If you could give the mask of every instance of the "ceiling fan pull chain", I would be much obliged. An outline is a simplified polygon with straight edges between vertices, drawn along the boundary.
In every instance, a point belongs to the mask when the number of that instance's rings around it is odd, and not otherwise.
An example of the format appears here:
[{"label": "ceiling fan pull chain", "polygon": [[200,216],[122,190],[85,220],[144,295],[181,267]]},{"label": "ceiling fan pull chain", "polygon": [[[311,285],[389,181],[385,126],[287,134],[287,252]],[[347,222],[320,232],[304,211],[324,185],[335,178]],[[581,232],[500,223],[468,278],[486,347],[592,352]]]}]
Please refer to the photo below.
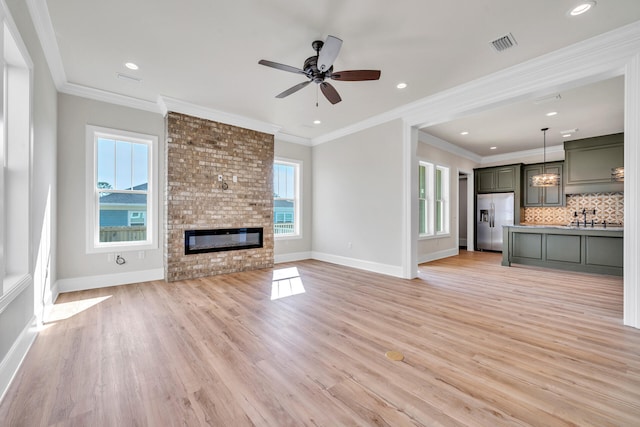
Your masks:
[{"label": "ceiling fan pull chain", "polygon": [[318,109],[319,105],[319,93],[318,95],[319,89],[319,85],[316,85],[316,106]]}]

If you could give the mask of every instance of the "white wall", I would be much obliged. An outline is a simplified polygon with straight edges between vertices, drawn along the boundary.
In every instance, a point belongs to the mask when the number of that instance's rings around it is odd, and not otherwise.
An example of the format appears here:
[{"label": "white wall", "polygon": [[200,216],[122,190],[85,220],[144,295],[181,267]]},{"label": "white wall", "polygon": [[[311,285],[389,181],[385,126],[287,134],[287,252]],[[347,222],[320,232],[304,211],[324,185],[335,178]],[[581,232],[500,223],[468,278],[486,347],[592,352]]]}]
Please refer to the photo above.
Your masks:
[{"label": "white wall", "polygon": [[[418,249],[417,258],[420,263],[458,254],[458,193],[459,189],[458,182],[458,172],[470,172],[468,183],[471,184],[473,175],[473,169],[478,166],[476,162],[436,147],[429,144],[437,144],[442,146],[442,141],[424,132],[418,132],[419,141],[416,154],[418,161],[422,160],[437,165],[446,166],[450,168],[449,196],[450,204],[449,214],[450,234],[442,237],[431,237],[418,240]],[[473,229],[468,230],[468,236],[473,236]],[[472,186],[469,191],[473,191]]]},{"label": "white wall", "polygon": [[398,276],[402,275],[403,168],[402,149],[403,126],[399,119],[312,147],[313,203],[313,258]]},{"label": "white wall", "polygon": [[10,297],[9,303],[3,298],[0,307],[0,395],[2,395],[35,336],[35,323],[41,317],[44,303],[50,303],[52,298],[52,287],[56,277],[55,261],[56,231],[56,161],[57,93],[24,0],[5,0],[23,42],[33,63],[32,78],[33,83],[32,90],[32,128],[30,177],[31,187],[29,193],[24,195],[30,202],[29,269],[33,280],[17,294],[11,292],[3,297]]},{"label": "white wall", "polygon": [[274,154],[276,158],[281,158],[302,161],[301,192],[301,217],[302,221],[301,236],[298,238],[275,239],[274,250],[275,263],[285,262],[311,258],[312,242],[312,172],[311,147],[295,143],[280,141],[276,135],[274,147]]},{"label": "white wall", "polygon": [[[165,187],[164,118],[159,114],[149,112],[64,94],[58,96],[58,222],[58,284],[61,292],[149,280],[163,278],[163,246],[164,236],[162,224],[164,224],[163,191]],[[159,207],[159,244],[157,249],[142,251],[126,252],[118,251],[126,260],[125,265],[118,265],[106,254],[87,254],[85,250],[85,182],[86,176],[85,127],[88,124],[159,136]]]}]

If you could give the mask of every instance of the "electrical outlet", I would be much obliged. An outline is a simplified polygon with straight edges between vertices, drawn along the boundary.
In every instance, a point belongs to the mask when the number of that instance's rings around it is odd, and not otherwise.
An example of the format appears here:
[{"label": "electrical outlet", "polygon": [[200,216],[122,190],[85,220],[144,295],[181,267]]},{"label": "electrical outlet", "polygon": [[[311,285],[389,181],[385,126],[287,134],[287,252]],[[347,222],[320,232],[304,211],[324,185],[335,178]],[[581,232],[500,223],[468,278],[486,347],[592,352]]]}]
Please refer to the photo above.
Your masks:
[{"label": "electrical outlet", "polygon": [[223,176],[222,175],[218,175],[218,181],[222,182],[221,181],[223,180]]}]

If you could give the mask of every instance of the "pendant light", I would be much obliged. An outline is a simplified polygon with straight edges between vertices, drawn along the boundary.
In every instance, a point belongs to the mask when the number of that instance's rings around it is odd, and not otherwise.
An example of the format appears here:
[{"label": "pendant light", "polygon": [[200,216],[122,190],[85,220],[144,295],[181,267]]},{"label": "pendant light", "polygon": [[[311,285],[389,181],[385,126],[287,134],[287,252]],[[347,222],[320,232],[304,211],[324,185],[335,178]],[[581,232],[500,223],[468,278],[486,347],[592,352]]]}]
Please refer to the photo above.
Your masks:
[{"label": "pendant light", "polygon": [[530,177],[530,186],[535,187],[552,187],[560,185],[559,178],[560,178],[558,174],[550,173],[545,173],[546,165],[546,132],[549,128],[542,128],[541,131],[543,131],[543,165],[541,174],[534,175]]},{"label": "pendant light", "polygon": [[624,180],[624,167],[615,167],[617,168],[612,168],[611,173],[611,180],[615,182],[623,182]]}]

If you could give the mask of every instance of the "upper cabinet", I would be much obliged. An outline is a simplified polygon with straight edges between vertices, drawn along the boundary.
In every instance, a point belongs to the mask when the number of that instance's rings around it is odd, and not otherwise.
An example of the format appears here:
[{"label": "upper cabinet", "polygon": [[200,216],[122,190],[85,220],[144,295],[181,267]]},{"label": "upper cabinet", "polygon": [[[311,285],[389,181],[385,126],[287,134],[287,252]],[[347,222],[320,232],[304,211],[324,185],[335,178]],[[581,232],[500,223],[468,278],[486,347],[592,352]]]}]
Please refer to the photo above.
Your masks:
[{"label": "upper cabinet", "polygon": [[539,207],[543,206],[554,207],[565,206],[566,202],[563,180],[563,162],[551,162],[544,165],[544,172],[558,174],[560,177],[560,185],[553,187],[532,187],[530,184],[530,178],[535,175],[542,174],[543,164],[531,164],[523,166],[523,184],[524,190],[523,207]]},{"label": "upper cabinet", "polygon": [[514,224],[519,224],[521,211],[520,207],[521,203],[521,178],[522,164],[516,164],[504,166],[475,169],[476,194],[487,193],[514,192]]},{"label": "upper cabinet", "polygon": [[608,192],[622,192],[624,187],[623,182],[611,182],[611,168],[624,166],[624,133],[564,142],[565,154],[565,171],[564,178],[565,190],[566,194],[581,193]]},{"label": "upper cabinet", "polygon": [[477,193],[510,192],[519,190],[520,184],[520,178],[521,164],[504,166],[488,168],[476,169],[476,187]]}]

